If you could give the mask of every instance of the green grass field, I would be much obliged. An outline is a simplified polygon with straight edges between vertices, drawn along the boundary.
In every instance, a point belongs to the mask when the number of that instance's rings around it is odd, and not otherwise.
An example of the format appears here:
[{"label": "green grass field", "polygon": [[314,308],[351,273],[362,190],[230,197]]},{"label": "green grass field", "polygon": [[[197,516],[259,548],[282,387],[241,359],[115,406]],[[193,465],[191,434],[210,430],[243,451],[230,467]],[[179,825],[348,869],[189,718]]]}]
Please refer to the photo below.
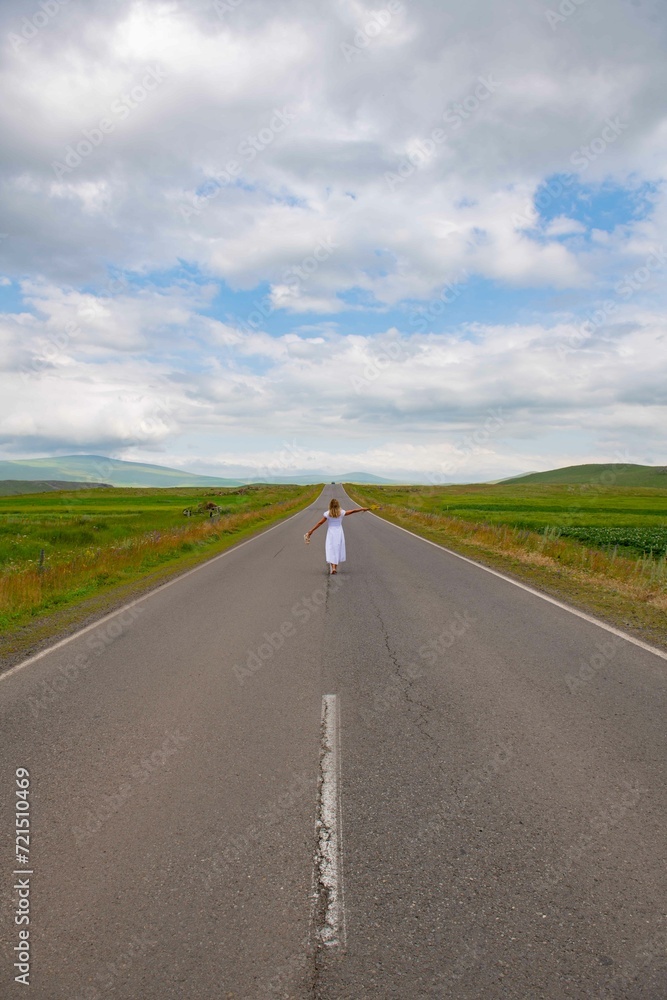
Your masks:
[{"label": "green grass field", "polygon": [[[214,554],[245,534],[298,509],[319,493],[321,487],[254,485],[237,488],[111,488],[0,497],[0,632],[17,628],[36,616],[82,601],[102,591],[140,580],[166,566],[175,570]],[[196,509],[207,504],[218,506],[213,517]],[[183,514],[186,508],[194,511],[190,517]]]},{"label": "green grass field", "polygon": [[60,491],[72,491],[83,489],[108,488],[110,484],[101,484],[51,480],[0,480],[0,496],[13,496],[32,493],[44,493]]}]

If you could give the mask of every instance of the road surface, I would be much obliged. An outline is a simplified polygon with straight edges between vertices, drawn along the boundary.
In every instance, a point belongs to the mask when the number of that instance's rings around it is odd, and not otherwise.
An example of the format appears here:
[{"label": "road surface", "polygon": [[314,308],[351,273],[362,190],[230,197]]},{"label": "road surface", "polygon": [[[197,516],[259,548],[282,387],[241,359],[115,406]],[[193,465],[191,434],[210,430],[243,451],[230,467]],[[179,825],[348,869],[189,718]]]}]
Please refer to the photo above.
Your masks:
[{"label": "road surface", "polygon": [[[306,547],[301,539],[335,493],[350,507],[340,487],[328,486],[314,506],[172,583],[0,679],[3,846],[3,938],[0,996],[36,1000],[282,998],[337,1000],[445,998],[667,998],[667,660],[367,513],[345,520],[349,557],[336,578],[326,576],[323,528]],[[29,771],[30,854],[25,865],[15,860],[15,769]],[[14,914],[29,911],[30,988],[14,981],[14,961],[27,950]]]}]

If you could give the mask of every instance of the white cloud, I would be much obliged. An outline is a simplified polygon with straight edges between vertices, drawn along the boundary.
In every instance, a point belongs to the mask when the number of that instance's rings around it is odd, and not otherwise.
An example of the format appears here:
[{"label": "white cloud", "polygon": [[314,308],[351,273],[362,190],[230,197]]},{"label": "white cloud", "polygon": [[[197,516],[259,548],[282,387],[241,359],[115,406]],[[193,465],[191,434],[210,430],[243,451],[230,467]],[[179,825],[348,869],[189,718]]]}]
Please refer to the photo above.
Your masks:
[{"label": "white cloud", "polygon": [[[9,217],[31,235],[40,268],[60,277],[99,272],[99,255],[111,253],[116,263],[132,267],[192,260],[240,288],[279,278],[280,270],[305,254],[327,231],[337,233],[345,250],[314,280],[314,296],[332,302],[330,289],[361,286],[387,297],[382,282],[369,274],[375,249],[385,248],[408,264],[400,285],[417,296],[446,279],[449,268],[470,265],[486,275],[532,284],[553,267],[558,281],[567,284],[578,274],[574,258],[515,235],[510,215],[521,207],[502,191],[518,184],[527,198],[547,173],[569,169],[572,152],[595,137],[609,115],[625,115],[629,132],[589,165],[590,173],[624,175],[637,168],[637,145],[649,165],[656,145],[665,148],[661,106],[656,101],[666,76],[659,43],[618,4],[607,12],[605,36],[589,34],[583,47],[580,28],[555,37],[530,4],[516,0],[499,8],[488,0],[462,8],[417,0],[348,66],[339,47],[372,12],[362,6],[248,3],[221,19],[209,3],[176,4],[125,0],[113,15],[92,3],[85,24],[64,12],[41,32],[41,43],[8,55],[3,82],[18,98],[5,112],[4,132],[14,157],[6,165]],[[57,185],[50,165],[154,65],[162,67],[166,79],[62,182]],[[415,141],[422,141],[439,125],[448,135],[432,158],[390,197],[385,177]],[[178,211],[206,177],[222,176],[229,160],[237,161],[246,189],[230,185],[199,205],[200,214],[185,220]],[[610,60],[613,37],[642,40],[642,59]],[[291,108],[296,118],[264,146],[259,136],[280,108]],[[482,77],[498,80],[497,91],[470,113],[462,109]],[[440,234],[444,220],[462,233],[442,255]],[[20,267],[27,262],[28,238],[5,249]],[[470,227],[485,231],[485,248],[471,246]],[[448,126],[442,117],[458,104],[465,117]],[[51,218],[39,219],[39,204],[51,198]],[[472,47],[465,37],[481,23]],[[457,207],[472,195],[475,209]],[[592,72],[593,46],[599,68]],[[17,16],[5,10],[6,24]]]},{"label": "white cloud", "polygon": [[[0,390],[8,406],[0,422],[0,438],[8,448],[16,438],[51,448],[76,447],[152,456],[155,445],[168,449],[197,437],[202,462],[232,461],[264,468],[269,462],[262,438],[299,440],[303,456],[291,469],[320,466],[325,456],[344,467],[360,466],[382,473],[382,467],[424,474],[445,467],[454,475],[501,475],[508,460],[513,471],[534,457],[539,438],[560,438],[563,447],[611,450],[624,441],[643,448],[647,436],[664,448],[667,394],[661,374],[667,361],[667,337],[661,317],[625,304],[598,327],[475,324],[456,334],[403,334],[394,327],[379,335],[344,334],[330,330],[273,336],[261,331],[248,335],[197,313],[198,300],[143,292],[113,302],[114,318],[104,299],[97,309],[90,297],[40,286],[31,290],[41,316],[11,315],[0,328],[0,352],[9,374],[0,377]],[[143,346],[139,354],[101,348],[113,321],[127,323],[127,348]],[[65,320],[81,324],[81,316],[93,316],[93,326],[78,325],[63,335]],[[163,335],[169,341],[158,354],[151,350]],[[220,450],[219,440],[238,442]]]},{"label": "white cloud", "polygon": [[546,236],[555,237],[580,234],[586,232],[586,227],[579,221],[562,216],[559,216],[551,221],[545,229]]},{"label": "white cloud", "polygon": [[[5,316],[0,336],[8,410],[2,432],[8,447],[168,448],[177,440],[217,456],[216,435],[228,435],[265,457],[267,435],[317,433],[342,463],[424,470],[454,460],[498,471],[513,458],[496,437],[478,453],[458,455],[456,442],[495,407],[508,413],[502,434],[517,449],[541,436],[556,460],[583,427],[582,450],[663,438],[663,396],[654,370],[664,357],[659,291],[648,285],[570,353],[558,355],[555,346],[569,343],[566,325],[625,273],[632,273],[660,241],[667,219],[663,166],[667,147],[665,25],[658,6],[609,0],[601,32],[593,4],[585,5],[555,31],[531,0],[411,1],[378,32],[366,30],[377,9],[356,0],[246,0],[221,16],[208,0],[179,3],[162,0],[88,0],[86,7],[67,5],[26,44],[6,43],[0,82],[13,97],[1,110],[0,195],[2,287],[18,279],[27,311]],[[576,169],[587,183],[656,184],[652,213],[587,238],[581,221],[562,214],[543,228],[525,216],[545,179]],[[555,294],[554,316],[536,316],[517,299],[516,323],[460,310],[444,334],[390,332],[371,337],[367,317],[387,313],[387,327],[400,327],[407,311],[462,277],[474,291],[482,279],[511,294],[549,287]],[[220,284],[268,302],[261,319],[242,331],[215,301]],[[360,393],[349,380],[394,342],[404,352]],[[26,5],[0,9],[0,37],[20,31]],[[153,283],[147,276],[184,269],[198,277]],[[76,164],[76,147],[93,128],[101,137]],[[358,328],[337,327],[343,310],[359,317]],[[132,99],[149,70],[160,83]],[[72,169],[53,171],[73,146]],[[109,274],[131,274],[132,282],[110,284]],[[13,389],[9,380],[26,367],[30,374]],[[99,123],[107,115],[115,127],[103,135]]]}]

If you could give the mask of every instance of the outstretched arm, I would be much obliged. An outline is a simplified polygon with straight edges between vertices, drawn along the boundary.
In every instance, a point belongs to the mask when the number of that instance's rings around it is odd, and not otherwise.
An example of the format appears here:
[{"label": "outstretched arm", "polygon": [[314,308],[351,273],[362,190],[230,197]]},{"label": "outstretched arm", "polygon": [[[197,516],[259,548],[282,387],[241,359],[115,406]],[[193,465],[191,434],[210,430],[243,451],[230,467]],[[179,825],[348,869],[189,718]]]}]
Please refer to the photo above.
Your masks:
[{"label": "outstretched arm", "polygon": [[320,526],[326,522],[326,518],[322,517],[313,528],[308,531],[307,534],[308,537]]},{"label": "outstretched arm", "polygon": [[360,512],[365,512],[370,510],[370,508],[356,508],[352,510],[350,510],[345,512],[345,516]]}]

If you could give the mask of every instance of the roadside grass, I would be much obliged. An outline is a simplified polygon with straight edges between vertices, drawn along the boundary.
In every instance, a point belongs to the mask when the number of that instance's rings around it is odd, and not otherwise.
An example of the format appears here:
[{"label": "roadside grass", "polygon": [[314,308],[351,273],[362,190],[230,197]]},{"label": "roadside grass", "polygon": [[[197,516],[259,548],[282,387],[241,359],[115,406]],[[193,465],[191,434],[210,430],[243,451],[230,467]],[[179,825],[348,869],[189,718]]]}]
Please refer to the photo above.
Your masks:
[{"label": "roadside grass", "polygon": [[[229,489],[192,488],[112,489],[0,497],[0,634],[14,633],[37,619],[42,634],[50,616],[101,595],[111,598],[122,591],[141,589],[142,582],[152,587],[163,579],[207,559],[246,536],[301,509],[317,497],[322,487],[255,485]],[[185,517],[185,508],[195,509],[208,503],[221,507],[212,518],[207,510]]]},{"label": "roadside grass", "polygon": [[650,641],[667,647],[667,489],[609,487],[593,484],[570,486],[501,484],[441,487],[345,486],[353,500],[365,506],[380,504],[379,516],[497,569],[503,569],[626,629],[637,631]]}]

